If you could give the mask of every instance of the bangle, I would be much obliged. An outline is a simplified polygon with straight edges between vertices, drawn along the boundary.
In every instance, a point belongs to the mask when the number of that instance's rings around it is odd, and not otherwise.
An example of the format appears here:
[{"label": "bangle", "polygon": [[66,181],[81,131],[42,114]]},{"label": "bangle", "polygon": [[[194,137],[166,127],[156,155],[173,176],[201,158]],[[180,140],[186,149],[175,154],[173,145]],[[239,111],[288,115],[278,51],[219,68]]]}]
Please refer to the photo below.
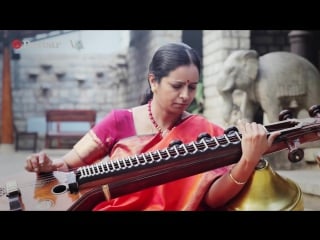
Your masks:
[{"label": "bangle", "polygon": [[231,171],[233,169],[230,169],[229,172],[229,176],[234,183],[238,185],[243,185],[247,182],[245,181],[241,182],[237,180],[232,176]]},{"label": "bangle", "polygon": [[67,171],[70,171],[71,169],[70,165],[64,160],[63,161],[65,164],[67,168]]},{"label": "bangle", "polygon": [[58,171],[66,172],[70,171],[70,167],[65,160],[61,161],[63,162],[63,166],[60,167],[55,170]]}]

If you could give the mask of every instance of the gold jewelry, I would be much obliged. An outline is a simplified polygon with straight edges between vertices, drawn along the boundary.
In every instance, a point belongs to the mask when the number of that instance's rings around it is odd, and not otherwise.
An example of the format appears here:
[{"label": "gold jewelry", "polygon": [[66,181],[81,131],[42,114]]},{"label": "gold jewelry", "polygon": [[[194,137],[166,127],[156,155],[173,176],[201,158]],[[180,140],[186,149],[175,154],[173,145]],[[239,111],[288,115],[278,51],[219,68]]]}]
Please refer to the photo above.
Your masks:
[{"label": "gold jewelry", "polygon": [[151,99],[148,103],[148,112],[149,118],[153,125],[158,131],[161,135],[163,132],[163,131],[156,121],[155,120],[152,113],[151,108]]},{"label": "gold jewelry", "polygon": [[72,169],[68,163],[64,160],[63,161],[65,164],[67,168],[67,171],[70,171]]},{"label": "gold jewelry", "polygon": [[168,129],[163,130],[158,124],[154,118],[152,112],[151,108],[151,104],[152,100],[149,100],[148,105],[148,112],[149,118],[153,125],[158,131],[161,135],[164,135],[164,133],[171,130],[174,126],[178,124],[181,119],[181,115]]},{"label": "gold jewelry", "polygon": [[110,190],[108,184],[104,185],[102,185],[102,189],[106,200],[110,200],[111,199],[111,195]]},{"label": "gold jewelry", "polygon": [[248,181],[244,181],[242,182],[237,180],[232,176],[231,171],[233,169],[230,169],[229,172],[229,176],[234,183],[238,185],[243,185]]}]

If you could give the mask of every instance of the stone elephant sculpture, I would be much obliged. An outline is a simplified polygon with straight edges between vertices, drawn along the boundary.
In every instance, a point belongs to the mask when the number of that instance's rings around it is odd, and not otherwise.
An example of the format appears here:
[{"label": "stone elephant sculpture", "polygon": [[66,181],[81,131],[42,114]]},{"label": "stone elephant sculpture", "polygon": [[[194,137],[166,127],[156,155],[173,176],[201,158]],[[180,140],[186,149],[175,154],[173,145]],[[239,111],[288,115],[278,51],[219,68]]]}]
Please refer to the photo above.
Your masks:
[{"label": "stone elephant sculpture", "polygon": [[223,116],[225,121],[229,123],[231,114],[234,108],[233,93],[236,89],[246,92],[242,109],[241,118],[245,118],[250,121],[255,120],[254,116],[259,109],[266,114],[269,122],[279,121],[279,112],[284,109],[289,109],[293,112],[293,117],[297,117],[298,113],[303,109],[308,110],[313,104],[320,104],[320,76],[319,72],[313,64],[306,59],[296,54],[288,52],[274,52],[268,53],[259,57],[255,50],[236,50],[228,56],[224,63],[218,78],[217,85],[217,89],[224,100]]}]

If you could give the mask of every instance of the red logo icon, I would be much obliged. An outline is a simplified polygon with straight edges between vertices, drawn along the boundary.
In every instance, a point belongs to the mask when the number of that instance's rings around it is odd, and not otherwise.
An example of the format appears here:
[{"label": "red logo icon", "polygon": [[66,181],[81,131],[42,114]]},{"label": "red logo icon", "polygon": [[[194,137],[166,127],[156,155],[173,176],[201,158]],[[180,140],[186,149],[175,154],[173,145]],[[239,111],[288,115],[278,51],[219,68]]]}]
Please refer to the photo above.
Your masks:
[{"label": "red logo icon", "polygon": [[11,44],[14,49],[17,49],[21,48],[22,44],[23,45],[22,41],[21,41],[17,39],[16,39],[14,40],[13,40]]}]

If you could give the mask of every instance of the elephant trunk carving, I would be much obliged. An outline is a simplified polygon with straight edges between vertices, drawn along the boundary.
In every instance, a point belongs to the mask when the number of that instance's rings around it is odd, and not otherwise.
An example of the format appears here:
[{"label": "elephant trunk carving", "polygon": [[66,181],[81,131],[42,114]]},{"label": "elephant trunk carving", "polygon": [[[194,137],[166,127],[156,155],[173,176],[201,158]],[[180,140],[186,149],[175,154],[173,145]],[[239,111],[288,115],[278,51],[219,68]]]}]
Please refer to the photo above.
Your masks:
[{"label": "elephant trunk carving", "polygon": [[222,112],[223,117],[226,122],[229,122],[230,118],[232,112],[235,107],[235,103],[234,105],[233,100],[232,93],[228,91],[224,91],[226,92],[220,92],[221,95],[223,99],[224,105]]},{"label": "elephant trunk carving", "polygon": [[[248,99],[254,99],[255,92],[245,92],[251,96],[244,97],[244,102],[242,106],[235,107],[233,99],[233,94],[235,90],[240,90],[244,91],[254,82],[257,77],[258,69],[258,55],[256,51],[252,50],[248,50],[243,51],[239,50],[235,54],[231,54],[226,60],[218,78],[217,85],[217,89],[219,93],[223,99],[224,103],[224,108],[223,117],[226,123],[230,123],[231,115],[234,109],[240,109],[242,117],[251,120],[253,117],[251,113],[254,111],[250,108],[256,108],[252,104]],[[247,111],[249,107],[251,111]]]}]

